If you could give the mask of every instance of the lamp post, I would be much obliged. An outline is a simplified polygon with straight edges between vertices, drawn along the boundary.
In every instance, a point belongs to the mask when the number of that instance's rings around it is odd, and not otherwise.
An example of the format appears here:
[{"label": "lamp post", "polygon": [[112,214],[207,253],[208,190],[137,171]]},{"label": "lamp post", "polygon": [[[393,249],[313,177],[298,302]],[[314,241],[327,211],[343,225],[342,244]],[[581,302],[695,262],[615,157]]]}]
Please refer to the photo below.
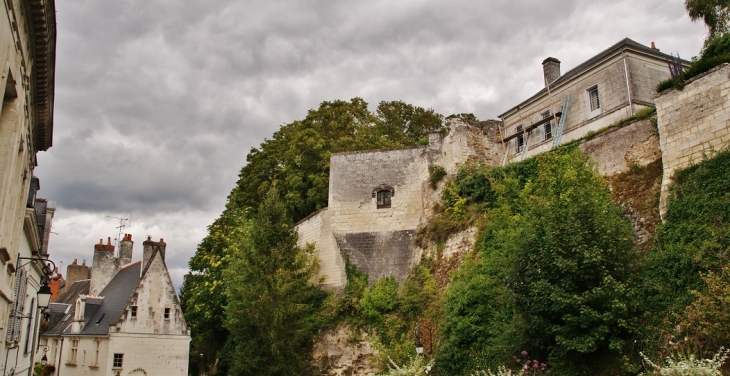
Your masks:
[{"label": "lamp post", "polygon": [[432,334],[431,330],[428,326],[421,324],[417,324],[414,328],[414,332],[416,339],[416,343],[415,347],[417,354],[421,355],[424,351],[424,346],[422,342],[421,330],[425,328],[428,332],[428,354],[430,355],[432,352]]}]

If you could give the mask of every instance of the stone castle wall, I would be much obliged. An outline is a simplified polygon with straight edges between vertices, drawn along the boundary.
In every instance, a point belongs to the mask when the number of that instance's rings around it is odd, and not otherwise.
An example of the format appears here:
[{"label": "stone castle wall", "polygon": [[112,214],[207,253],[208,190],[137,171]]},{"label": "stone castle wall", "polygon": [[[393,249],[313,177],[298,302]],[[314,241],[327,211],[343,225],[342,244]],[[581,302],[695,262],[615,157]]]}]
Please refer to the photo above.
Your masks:
[{"label": "stone castle wall", "polygon": [[[349,259],[359,270],[368,274],[371,283],[383,277],[392,275],[400,282],[405,280],[414,264],[419,260],[423,251],[415,246],[413,240],[417,229],[430,216],[432,206],[439,199],[440,191],[432,188],[429,182],[429,166],[439,165],[451,174],[470,159],[479,160],[483,163],[495,163],[499,160],[501,147],[496,141],[496,136],[485,137],[485,132],[496,134],[497,126],[485,121],[479,126],[471,126],[457,120],[452,122],[449,134],[444,137],[432,135],[428,146],[341,153],[332,156],[330,162],[330,179],[328,208],[314,214],[297,224],[300,248],[309,243],[315,245],[320,262],[320,275],[324,277],[324,284],[331,288],[342,288],[346,282],[345,269],[345,258]],[[376,194],[377,190],[392,190],[391,207],[378,209]]]},{"label": "stone castle wall", "polygon": [[683,90],[672,89],[658,95],[656,99],[658,118],[658,126],[663,164],[662,192],[660,202],[660,214],[665,215],[669,186],[676,170],[688,167],[725,148],[730,144],[730,64],[726,63],[687,83]]}]

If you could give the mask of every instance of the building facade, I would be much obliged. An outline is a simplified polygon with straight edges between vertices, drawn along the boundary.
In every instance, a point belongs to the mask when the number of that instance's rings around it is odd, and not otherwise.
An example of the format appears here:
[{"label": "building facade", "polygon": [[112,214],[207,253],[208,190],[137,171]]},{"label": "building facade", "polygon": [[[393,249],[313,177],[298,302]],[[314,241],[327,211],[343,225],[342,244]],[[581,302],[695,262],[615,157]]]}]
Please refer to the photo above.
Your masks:
[{"label": "building facade", "polygon": [[[126,233],[119,245],[118,256],[110,240],[105,244],[101,241],[95,246],[92,266],[72,264],[67,271],[67,285],[56,301],[49,306],[47,330],[41,336],[41,347],[50,364],[55,364],[57,375],[69,376],[78,375],[187,375],[190,333],[183,317],[180,305],[165,263],[166,244],[161,238],[158,243],[149,238],[144,242],[142,260],[132,262],[132,236]],[[86,275],[90,275],[90,279],[82,279]]]},{"label": "building facade", "polygon": [[669,64],[674,58],[652,47],[648,47],[626,38],[585,62],[561,75],[559,60],[549,57],[543,61],[543,73],[546,86],[537,93],[499,116],[503,121],[503,132],[504,152],[502,164],[521,160],[546,151],[562,143],[581,138],[590,132],[595,132],[617,121],[632,116],[639,108],[654,107],[655,86],[660,82],[670,77]]},{"label": "building facade", "polygon": [[0,112],[0,266],[6,270],[0,274],[0,331],[4,337],[4,347],[0,353],[0,374],[30,374],[35,354],[34,348],[37,343],[38,310],[36,293],[44,281],[45,262],[40,260],[48,257],[47,247],[54,210],[47,201],[35,198],[40,185],[33,174],[38,151],[44,151],[52,146],[56,28],[54,0],[8,0],[3,2],[4,15],[0,17],[0,93],[4,94]]}]

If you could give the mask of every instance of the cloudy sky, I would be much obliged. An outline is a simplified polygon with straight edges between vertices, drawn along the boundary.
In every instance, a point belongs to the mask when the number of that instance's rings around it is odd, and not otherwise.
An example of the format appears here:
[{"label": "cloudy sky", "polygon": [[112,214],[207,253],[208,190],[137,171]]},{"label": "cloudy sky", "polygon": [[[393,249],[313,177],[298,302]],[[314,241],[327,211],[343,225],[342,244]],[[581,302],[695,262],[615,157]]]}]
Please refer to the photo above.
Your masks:
[{"label": "cloudy sky", "polygon": [[492,119],[543,87],[541,61],[550,55],[561,60],[564,72],[627,36],[648,46],[653,40],[660,49],[689,58],[699,53],[706,28],[688,19],[682,0],[495,0],[485,1],[439,0],[361,1],[287,0],[245,1],[217,0],[60,0],[56,2],[58,31],[54,136],[51,150],[40,153],[36,174],[41,180],[40,196],[56,202],[57,210],[50,245],[51,258],[65,267],[75,258],[91,263],[93,246],[100,238],[117,237],[118,217],[131,218],[123,232],[131,233],[136,241],[135,259],[141,258],[141,243],[147,235],[167,241],[167,263],[176,286],[180,284],[190,258],[206,232],[206,228],[220,213],[249,152],[282,125],[301,118],[323,101],[361,97],[373,107],[380,101],[400,100],[445,114],[471,112],[481,119]]}]

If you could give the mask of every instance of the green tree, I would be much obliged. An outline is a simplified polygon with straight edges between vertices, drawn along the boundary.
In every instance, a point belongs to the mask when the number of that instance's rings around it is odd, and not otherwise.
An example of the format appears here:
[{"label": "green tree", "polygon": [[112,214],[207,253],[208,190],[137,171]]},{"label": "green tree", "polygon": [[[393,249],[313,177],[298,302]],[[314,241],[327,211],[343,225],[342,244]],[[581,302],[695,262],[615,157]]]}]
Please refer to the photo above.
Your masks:
[{"label": "green tree", "polygon": [[320,311],[327,295],[324,291],[312,283],[317,271],[317,259],[311,254],[312,249],[300,250],[297,246],[297,235],[275,187],[265,197],[257,212],[251,219],[251,230],[237,243],[240,247],[224,274],[227,285],[226,327],[230,332],[236,344],[231,373],[238,375],[305,375],[311,373],[309,360],[314,336],[319,328]]},{"label": "green tree", "polygon": [[726,33],[730,30],[730,0],[685,0],[685,6],[690,17],[694,21],[701,20],[705,23],[709,30],[710,36],[720,35]]},{"label": "green tree", "polygon": [[227,305],[226,285],[221,274],[240,247],[239,242],[246,237],[250,213],[256,210],[272,187],[276,186],[279,197],[285,208],[287,217],[294,222],[327,205],[329,181],[329,160],[332,153],[379,148],[416,145],[421,137],[431,132],[445,131],[442,117],[433,111],[400,102],[381,102],[376,110],[378,117],[368,110],[368,104],[360,98],[354,98],[349,101],[325,101],[317,108],[309,111],[306,117],[283,126],[257,148],[252,148],[247,157],[247,164],[241,169],[238,182],[229,195],[225,211],[208,227],[208,233],[189,262],[194,278],[190,278],[186,290],[184,314],[194,333],[208,333],[201,338],[213,338],[219,340],[205,347],[217,346],[219,352],[229,331],[224,327],[223,307]]},{"label": "green tree", "polygon": [[516,257],[513,278],[509,283],[516,296],[516,305],[526,324],[526,336],[533,353],[538,352],[555,357],[580,362],[579,354],[594,354],[601,350],[619,350],[631,327],[632,307],[628,285],[634,265],[632,228],[619,209],[613,204],[604,179],[593,170],[587,157],[576,151],[563,155],[551,153],[538,156],[539,175],[534,184],[528,184],[523,191],[522,216],[515,229],[518,235],[511,238]]}]

